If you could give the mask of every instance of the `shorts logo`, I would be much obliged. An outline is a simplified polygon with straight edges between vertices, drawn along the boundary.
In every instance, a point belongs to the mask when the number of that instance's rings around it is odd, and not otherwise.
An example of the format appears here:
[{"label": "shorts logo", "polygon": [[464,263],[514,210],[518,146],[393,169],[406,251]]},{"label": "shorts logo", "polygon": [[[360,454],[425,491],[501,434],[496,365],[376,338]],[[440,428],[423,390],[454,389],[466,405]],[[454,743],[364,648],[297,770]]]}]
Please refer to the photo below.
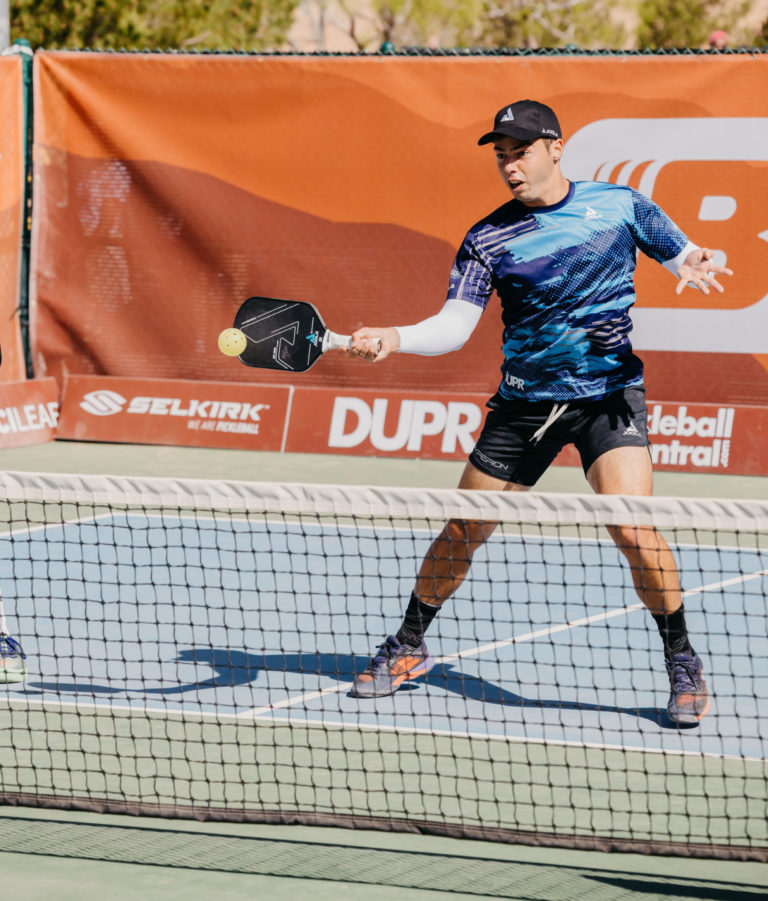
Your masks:
[{"label": "shorts logo", "polygon": [[634,424],[635,423],[630,423],[627,427],[622,434],[625,436],[642,437],[640,433]]},{"label": "shorts logo", "polygon": [[474,453],[476,457],[491,467],[503,470],[508,470],[509,466],[498,461],[493,460],[480,451],[475,448]]}]

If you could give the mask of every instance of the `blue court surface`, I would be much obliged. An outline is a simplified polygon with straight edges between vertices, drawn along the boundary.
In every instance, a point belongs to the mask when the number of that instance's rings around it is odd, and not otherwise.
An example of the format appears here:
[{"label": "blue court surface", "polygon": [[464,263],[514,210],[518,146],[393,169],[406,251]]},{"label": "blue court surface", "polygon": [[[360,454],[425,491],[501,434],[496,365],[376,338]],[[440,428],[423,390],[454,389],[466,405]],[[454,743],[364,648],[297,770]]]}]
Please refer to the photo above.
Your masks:
[{"label": "blue court surface", "polygon": [[674,546],[682,576],[689,628],[696,651],[703,657],[712,697],[711,711],[695,729],[677,729],[665,718],[668,684],[658,632],[632,589],[629,571],[610,541],[495,535],[477,555],[469,578],[431,626],[427,642],[438,663],[428,677],[405,685],[395,696],[363,701],[347,695],[352,678],[364,668],[377,644],[397,628],[430,535],[387,526],[375,532],[338,526],[250,523],[243,519],[156,517],[119,513],[111,517],[6,533],[0,541],[0,585],[11,634],[19,637],[29,657],[27,683],[2,687],[5,695],[32,705],[157,712],[193,717],[322,725],[511,741],[659,751],[761,761],[768,759],[768,729],[760,715],[768,700],[766,608],[768,553],[757,548]]}]

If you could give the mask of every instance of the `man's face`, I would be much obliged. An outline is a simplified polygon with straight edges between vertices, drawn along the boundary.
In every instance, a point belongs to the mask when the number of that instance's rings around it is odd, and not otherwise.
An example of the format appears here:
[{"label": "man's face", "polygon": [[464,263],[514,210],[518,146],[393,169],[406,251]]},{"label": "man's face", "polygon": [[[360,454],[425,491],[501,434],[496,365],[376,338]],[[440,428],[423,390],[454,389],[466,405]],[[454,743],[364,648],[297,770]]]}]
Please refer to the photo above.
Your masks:
[{"label": "man's face", "polygon": [[545,206],[557,201],[550,200],[552,193],[560,182],[561,174],[557,162],[561,156],[563,145],[562,140],[547,141],[538,139],[528,143],[509,137],[500,137],[493,143],[497,166],[501,176],[514,198],[529,206]]}]

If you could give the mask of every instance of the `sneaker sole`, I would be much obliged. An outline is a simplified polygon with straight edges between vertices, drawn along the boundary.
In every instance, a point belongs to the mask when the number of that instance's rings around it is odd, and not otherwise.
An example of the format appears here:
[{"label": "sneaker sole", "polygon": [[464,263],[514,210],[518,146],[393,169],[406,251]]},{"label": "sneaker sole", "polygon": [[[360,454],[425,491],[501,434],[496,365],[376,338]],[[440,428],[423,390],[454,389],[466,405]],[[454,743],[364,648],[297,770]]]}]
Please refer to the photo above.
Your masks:
[{"label": "sneaker sole", "polygon": [[26,680],[26,670],[11,670],[0,666],[0,684],[20,683]]},{"label": "sneaker sole", "polygon": [[700,721],[707,713],[710,707],[710,700],[708,697],[705,709],[698,714],[683,714],[675,715],[667,708],[667,713],[670,719],[673,723],[685,725],[692,725]]},{"label": "sneaker sole", "polygon": [[[361,690],[353,684],[353,686],[349,693],[352,697],[367,698],[373,698],[394,695],[403,682],[412,680],[424,675],[434,667],[435,659],[429,656],[411,669],[394,677],[391,682],[388,688],[371,691]],[[373,686],[373,682],[369,683],[363,683],[363,685],[369,684]]]}]

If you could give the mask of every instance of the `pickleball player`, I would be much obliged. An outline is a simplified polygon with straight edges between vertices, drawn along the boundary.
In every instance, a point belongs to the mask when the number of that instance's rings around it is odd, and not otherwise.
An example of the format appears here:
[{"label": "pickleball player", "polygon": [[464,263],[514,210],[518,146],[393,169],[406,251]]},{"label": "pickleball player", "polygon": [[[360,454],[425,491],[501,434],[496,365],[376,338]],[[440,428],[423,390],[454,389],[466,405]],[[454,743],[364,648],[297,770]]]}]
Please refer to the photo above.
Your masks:
[{"label": "pickleball player", "polygon": [[[696,246],[653,201],[629,187],[566,179],[560,167],[565,142],[554,110],[535,100],[521,100],[504,106],[478,144],[492,144],[497,169],[513,198],[469,229],[452,266],[446,303],[437,314],[408,327],[362,328],[355,332],[349,354],[378,363],[395,352],[434,355],[456,351],[468,340],[494,292],[500,298],[503,327],[501,381],[458,486],[475,490],[526,490],[532,488],[567,443],[576,445],[588,483],[596,493],[644,496],[653,493],[642,361],[632,352],[630,308],[635,301],[634,274],[638,249],[677,275],[677,295],[690,286],[705,293],[724,290],[716,278],[732,271],[713,262],[713,251]],[[400,627],[382,643],[363,672],[354,681],[351,693],[361,699],[392,695],[404,681],[422,676],[434,665],[423,636],[444,602],[454,594],[469,570],[473,554],[493,532],[492,524],[452,519],[447,523],[423,560]],[[701,660],[689,640],[677,567],[669,545],[653,527],[612,526],[608,532],[630,565],[635,590],[659,628],[670,689],[667,711],[673,723],[693,724],[705,714],[710,703]]]}]

